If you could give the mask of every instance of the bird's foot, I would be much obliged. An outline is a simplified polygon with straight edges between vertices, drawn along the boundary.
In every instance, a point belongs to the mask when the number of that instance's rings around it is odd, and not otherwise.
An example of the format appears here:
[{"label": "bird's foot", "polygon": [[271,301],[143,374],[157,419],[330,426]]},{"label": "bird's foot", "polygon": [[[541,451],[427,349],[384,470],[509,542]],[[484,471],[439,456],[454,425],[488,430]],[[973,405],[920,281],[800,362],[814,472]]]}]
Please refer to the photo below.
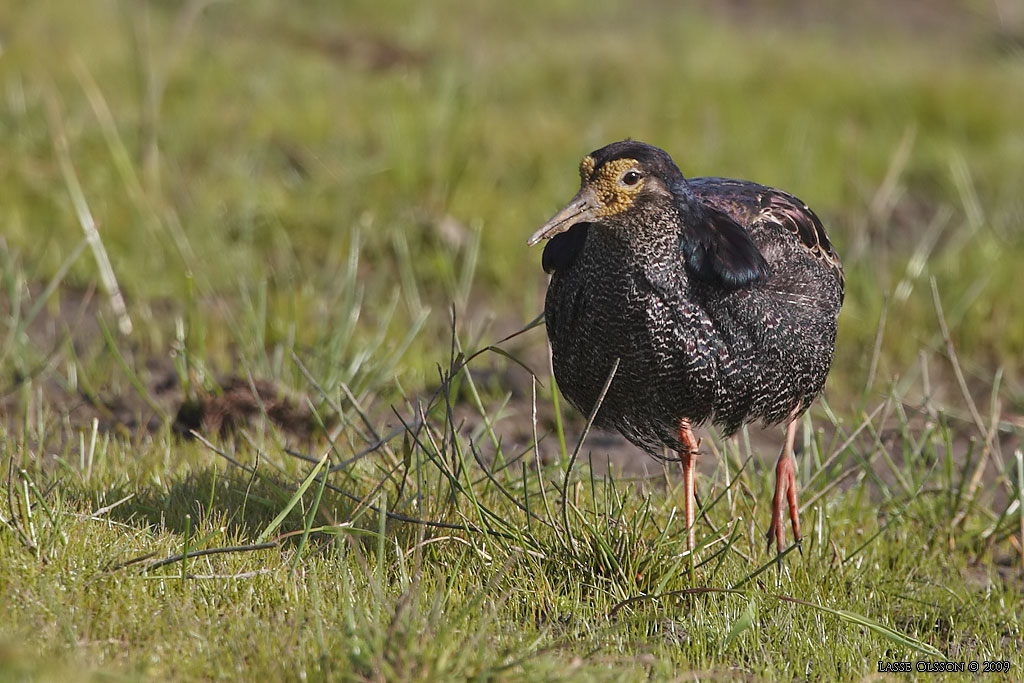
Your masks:
[{"label": "bird's foot", "polygon": [[785,539],[784,532],[781,522],[781,511],[778,507],[773,505],[773,509],[771,521],[766,535],[767,543],[766,548],[770,553],[774,540],[776,547],[777,553],[780,557],[784,548]]},{"label": "bird's foot", "polygon": [[795,475],[795,466],[793,456],[784,451],[780,457],[776,469],[776,486],[773,498],[771,521],[767,533],[767,548],[770,553],[773,539],[775,542],[777,555],[781,558],[785,547],[785,536],[782,518],[784,499],[788,507],[789,515],[793,531],[795,544],[802,554],[802,536],[800,531],[799,508]]}]

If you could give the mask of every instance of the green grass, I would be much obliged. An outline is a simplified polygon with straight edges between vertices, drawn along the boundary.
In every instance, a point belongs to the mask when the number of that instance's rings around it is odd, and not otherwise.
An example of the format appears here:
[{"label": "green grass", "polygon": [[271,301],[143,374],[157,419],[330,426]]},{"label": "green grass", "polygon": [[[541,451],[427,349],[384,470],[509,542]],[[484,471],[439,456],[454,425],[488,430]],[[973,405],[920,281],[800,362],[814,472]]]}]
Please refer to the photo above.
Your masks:
[{"label": "green grass", "polygon": [[[1005,659],[1020,667],[1020,578],[1013,578],[1007,536],[1018,532],[1019,514],[975,502],[965,491],[971,463],[954,463],[950,419],[939,410],[920,432],[901,421],[907,440],[896,465],[873,434],[879,415],[839,427],[836,436],[823,444],[807,430],[804,487],[806,539],[801,556],[789,554],[779,571],[763,543],[770,478],[744,446],[715,444],[724,454],[713,475],[702,480],[704,546],[693,559],[686,551],[677,479],[629,480],[577,467],[567,481],[553,434],[541,442],[554,464],[537,466],[534,450],[499,451],[485,472],[473,458],[488,438],[485,429],[462,431],[447,408],[473,373],[459,361],[445,372],[444,388],[417,412],[398,410],[410,428],[368,456],[319,478],[323,467],[289,457],[272,441],[263,447],[173,442],[163,436],[138,445],[88,434],[67,448],[47,475],[23,457],[25,441],[12,436],[2,456],[9,472],[0,544],[8,618],[5,667],[49,674],[37,657],[77,671],[116,671],[131,677],[206,678],[248,676],[435,680],[439,678],[667,677],[686,670],[733,676],[745,672],[770,678],[853,677],[871,672],[877,659]],[[332,465],[352,454],[340,448],[324,452]],[[892,396],[878,408],[897,411],[902,397]]]},{"label": "green grass", "polygon": [[[1014,678],[1021,673],[1021,430],[1024,303],[1015,294],[1021,257],[1022,54],[992,40],[993,19],[980,15],[935,35],[900,28],[901,3],[878,32],[799,21],[794,8],[734,22],[712,12],[647,3],[337,3],[49,2],[0,7],[0,627],[0,680],[268,678],[330,680],[752,678],[779,679],[862,678],[894,659],[1009,660]],[[537,316],[546,281],[524,239],[576,190],[575,166],[583,153],[628,135],[672,152],[685,174],[746,177],[794,191],[823,217],[847,269],[847,292],[828,395],[805,425],[800,475],[806,542],[777,568],[764,548],[773,455],[756,435],[723,442],[711,435],[698,490],[705,505],[696,556],[686,554],[675,472],[647,480],[587,466],[604,455],[590,440],[565,472],[585,419],[558,405],[545,365],[543,330],[533,330],[472,357]],[[170,428],[180,401],[212,391],[226,375],[271,381],[298,394],[335,438],[295,439],[264,419],[231,436],[185,441]],[[121,316],[108,286],[113,276],[126,303]]]}]

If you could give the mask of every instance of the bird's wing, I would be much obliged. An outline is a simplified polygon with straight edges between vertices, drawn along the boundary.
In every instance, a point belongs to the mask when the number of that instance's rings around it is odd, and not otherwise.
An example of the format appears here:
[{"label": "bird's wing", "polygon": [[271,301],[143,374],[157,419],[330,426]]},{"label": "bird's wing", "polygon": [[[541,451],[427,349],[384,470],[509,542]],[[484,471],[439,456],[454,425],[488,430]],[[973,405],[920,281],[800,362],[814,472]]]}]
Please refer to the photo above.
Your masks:
[{"label": "bird's wing", "polygon": [[687,205],[681,204],[680,209],[682,228],[680,235],[680,249],[689,273],[701,280],[714,283],[726,289],[736,289],[767,279],[771,272],[770,265],[746,229],[727,213],[711,206],[704,206],[699,213],[690,212]]},{"label": "bird's wing", "polygon": [[774,223],[789,231],[809,253],[832,269],[842,285],[844,277],[842,265],[819,219],[805,203],[788,193],[752,182],[719,178],[695,178],[688,181],[691,190],[704,205],[725,213],[746,228],[759,223]]}]

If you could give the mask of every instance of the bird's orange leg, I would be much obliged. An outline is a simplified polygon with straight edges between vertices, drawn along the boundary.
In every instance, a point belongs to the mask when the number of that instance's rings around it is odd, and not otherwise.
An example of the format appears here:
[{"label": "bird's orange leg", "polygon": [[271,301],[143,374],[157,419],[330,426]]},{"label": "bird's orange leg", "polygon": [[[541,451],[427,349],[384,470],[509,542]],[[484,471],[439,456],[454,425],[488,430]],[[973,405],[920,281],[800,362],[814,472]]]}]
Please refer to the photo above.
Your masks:
[{"label": "bird's orange leg", "polygon": [[685,500],[684,507],[687,532],[687,549],[693,551],[696,545],[695,536],[695,503],[694,470],[696,458],[700,442],[694,435],[688,420],[684,419],[680,421],[679,436],[684,448],[679,453],[682,463],[684,478],[684,496]]},{"label": "bird's orange leg", "polygon": [[794,536],[796,544],[801,543],[802,537],[800,531],[798,494],[795,473],[795,461],[793,453],[798,421],[794,419],[787,424],[786,439],[776,465],[776,482],[771,521],[767,534],[769,550],[774,537],[778,554],[782,553],[785,541],[782,521],[783,495],[787,499]]}]

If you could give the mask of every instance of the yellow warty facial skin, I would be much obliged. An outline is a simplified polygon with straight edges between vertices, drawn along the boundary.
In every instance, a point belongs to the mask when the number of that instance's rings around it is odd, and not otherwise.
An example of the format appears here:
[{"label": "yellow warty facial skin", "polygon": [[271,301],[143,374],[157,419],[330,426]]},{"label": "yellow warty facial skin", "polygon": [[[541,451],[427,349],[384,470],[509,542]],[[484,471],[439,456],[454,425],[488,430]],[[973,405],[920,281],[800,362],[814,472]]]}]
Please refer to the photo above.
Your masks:
[{"label": "yellow warty facial skin", "polygon": [[579,170],[581,180],[584,184],[589,180],[590,176],[593,172],[595,167],[595,161],[592,157],[588,155],[581,160]]},{"label": "yellow warty facial skin", "polygon": [[580,174],[583,185],[593,191],[598,201],[598,207],[595,215],[601,217],[612,216],[627,210],[633,205],[635,198],[644,186],[643,178],[633,186],[622,185],[619,181],[623,173],[640,165],[635,159],[617,159],[608,162],[601,167],[595,177],[591,178],[596,163],[592,157],[588,156],[581,161]]}]

